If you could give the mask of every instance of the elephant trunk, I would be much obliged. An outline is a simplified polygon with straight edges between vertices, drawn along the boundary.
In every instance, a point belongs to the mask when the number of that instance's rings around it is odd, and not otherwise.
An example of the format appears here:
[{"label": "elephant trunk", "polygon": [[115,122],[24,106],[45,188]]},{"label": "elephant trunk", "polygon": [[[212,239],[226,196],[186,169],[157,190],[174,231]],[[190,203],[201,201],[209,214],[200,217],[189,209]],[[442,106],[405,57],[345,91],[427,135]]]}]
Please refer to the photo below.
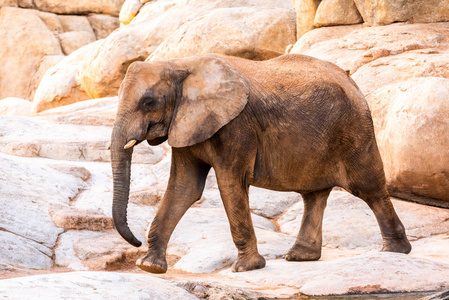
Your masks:
[{"label": "elephant trunk", "polygon": [[113,197],[112,214],[115,227],[119,234],[128,242],[134,246],[139,247],[142,243],[134,236],[129,227],[127,221],[127,207],[129,198],[131,169],[132,147],[129,149],[124,149],[124,145],[128,142],[124,133],[123,127],[116,123],[113,130],[111,140],[111,155],[113,179]]}]

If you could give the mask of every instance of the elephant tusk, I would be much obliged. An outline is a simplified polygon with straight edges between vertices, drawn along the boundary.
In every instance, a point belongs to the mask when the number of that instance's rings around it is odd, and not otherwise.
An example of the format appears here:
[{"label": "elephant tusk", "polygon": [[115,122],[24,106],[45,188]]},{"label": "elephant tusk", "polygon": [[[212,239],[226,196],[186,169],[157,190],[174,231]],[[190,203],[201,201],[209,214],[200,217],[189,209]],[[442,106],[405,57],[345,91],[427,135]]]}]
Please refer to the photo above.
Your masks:
[{"label": "elephant tusk", "polygon": [[136,144],[137,141],[133,139],[134,140],[130,140],[124,147],[124,149],[128,149],[132,147]]}]

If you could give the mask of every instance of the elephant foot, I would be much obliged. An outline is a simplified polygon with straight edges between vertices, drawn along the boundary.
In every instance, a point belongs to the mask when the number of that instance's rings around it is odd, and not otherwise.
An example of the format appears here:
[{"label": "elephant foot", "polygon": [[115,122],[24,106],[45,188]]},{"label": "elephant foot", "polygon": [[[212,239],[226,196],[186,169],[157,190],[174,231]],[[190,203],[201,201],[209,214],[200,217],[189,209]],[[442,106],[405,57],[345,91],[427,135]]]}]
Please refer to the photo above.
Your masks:
[{"label": "elephant foot", "polygon": [[299,245],[294,245],[288,252],[285,256],[286,261],[315,261],[320,259],[321,255],[321,247],[317,248],[318,249],[315,248],[307,247]]},{"label": "elephant foot", "polygon": [[264,268],[266,264],[264,257],[257,253],[250,255],[245,255],[239,256],[239,258],[233,263],[232,267],[232,271],[235,272],[242,272],[247,271]]},{"label": "elephant foot", "polygon": [[398,239],[391,239],[385,238],[383,242],[383,246],[381,250],[383,252],[394,252],[407,254],[410,253],[412,248],[410,243],[406,237]]},{"label": "elephant foot", "polygon": [[147,272],[154,273],[158,274],[167,272],[167,263],[165,257],[156,256],[156,255],[149,253],[147,255],[141,258],[136,261],[136,265],[141,269]]}]

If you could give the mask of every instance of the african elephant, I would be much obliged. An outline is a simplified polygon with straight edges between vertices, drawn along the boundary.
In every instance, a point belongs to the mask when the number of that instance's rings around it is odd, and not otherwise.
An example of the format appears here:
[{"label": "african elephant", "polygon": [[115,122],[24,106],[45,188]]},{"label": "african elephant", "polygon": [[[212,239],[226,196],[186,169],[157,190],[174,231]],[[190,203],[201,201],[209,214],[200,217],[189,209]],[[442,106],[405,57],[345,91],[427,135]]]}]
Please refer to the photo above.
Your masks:
[{"label": "african elephant", "polygon": [[289,261],[317,260],[321,257],[323,215],[329,193],[336,186],[341,187],[364,200],[375,213],[383,239],[383,251],[409,253],[411,249],[405,230],[393,207],[388,194],[382,162],[375,139],[371,114],[364,96],[349,76],[334,64],[303,55],[285,55],[266,61],[255,61],[219,55],[206,55],[155,62],[136,62],[130,65],[119,91],[119,104],[111,142],[113,178],[113,217],[116,228],[123,238],[134,246],[142,245],[128,228],[126,215],[129,192],[130,166],[134,145],[146,140],[151,146],[167,141],[172,148],[172,162],[167,190],[147,234],[149,249],[148,254],[136,262],[139,267],[147,272],[162,273],[167,271],[166,254],[167,243],[175,227],[188,208],[201,197],[210,167],[214,168],[221,196],[230,225],[233,240],[238,250],[238,257],[233,266],[233,271],[245,271],[265,267],[265,259],[259,254],[249,209],[248,190],[250,185],[278,191],[295,191],[302,194],[305,208],[300,231],[294,244],[285,257]]}]

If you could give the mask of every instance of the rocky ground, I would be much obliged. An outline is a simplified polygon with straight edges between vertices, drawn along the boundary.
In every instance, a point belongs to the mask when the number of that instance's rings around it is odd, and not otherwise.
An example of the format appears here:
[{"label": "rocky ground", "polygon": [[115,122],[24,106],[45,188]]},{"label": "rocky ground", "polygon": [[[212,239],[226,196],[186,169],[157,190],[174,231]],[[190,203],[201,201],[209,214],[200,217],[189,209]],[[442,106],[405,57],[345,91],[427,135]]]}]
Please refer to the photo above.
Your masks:
[{"label": "rocky ground", "polygon": [[[0,49],[0,277],[0,297],[8,299],[112,299],[221,299],[294,298],[315,299],[320,296],[373,297],[416,299],[449,289],[449,134],[449,22],[449,13],[439,6],[440,0],[427,1],[423,8],[409,3],[398,9],[394,1],[339,0],[335,1],[289,0],[189,1],[155,0],[104,1],[102,6],[79,0],[61,8],[54,0],[0,0],[0,33],[7,45]],[[294,241],[300,225],[304,205],[299,194],[275,192],[256,188],[250,188],[250,204],[260,252],[267,260],[267,267],[256,271],[232,274],[230,267],[237,255],[213,172],[209,175],[203,196],[185,215],[175,230],[168,247],[169,271],[163,275],[148,274],[135,267],[134,261],[145,253],[146,246],[135,248],[125,242],[113,229],[111,214],[112,186],[109,145],[117,104],[117,90],[128,65],[135,60],[158,60],[208,53],[214,52],[260,60],[278,56],[285,52],[310,55],[333,62],[345,70],[361,88],[371,108],[378,142],[395,208],[404,224],[413,249],[409,255],[379,252],[382,240],[374,215],[365,202],[337,188],[330,194],[323,224],[323,255],[319,262],[287,262],[282,258]],[[133,232],[142,242],[165,190],[170,166],[170,147],[166,144],[154,148],[142,143],[134,150],[128,219]]]}]

